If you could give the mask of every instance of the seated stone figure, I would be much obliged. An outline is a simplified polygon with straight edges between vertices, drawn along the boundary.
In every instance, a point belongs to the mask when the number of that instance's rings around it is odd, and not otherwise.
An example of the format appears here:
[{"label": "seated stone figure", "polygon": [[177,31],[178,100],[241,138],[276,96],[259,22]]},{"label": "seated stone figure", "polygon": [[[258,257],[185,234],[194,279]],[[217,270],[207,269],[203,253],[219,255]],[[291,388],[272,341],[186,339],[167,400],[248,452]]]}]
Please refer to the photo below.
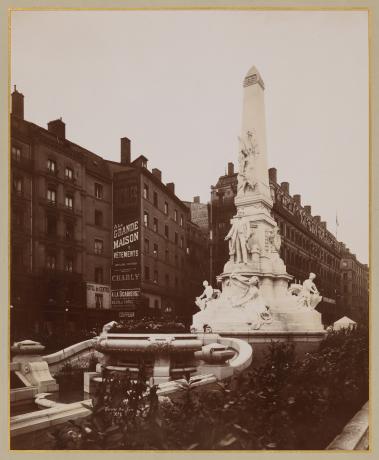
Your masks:
[{"label": "seated stone figure", "polygon": [[303,282],[302,289],[298,296],[298,305],[308,308],[313,309],[318,305],[322,298],[319,294],[319,292],[313,280],[317,277],[314,273],[310,273],[309,278]]},{"label": "seated stone figure", "polygon": [[214,291],[211,285],[209,285],[208,281],[203,281],[204,290],[200,297],[196,297],[195,304],[201,309],[199,310],[204,310],[207,306],[207,302],[208,302],[213,299],[213,295]]},{"label": "seated stone figure", "polygon": [[237,298],[232,298],[232,307],[241,307],[245,309],[246,315],[246,322],[251,325],[253,329],[259,329],[263,323],[271,322],[271,315],[259,290],[259,277],[253,276],[247,280],[243,276],[236,274],[231,274],[230,278],[233,283],[237,282],[243,285],[246,289],[243,295]]}]

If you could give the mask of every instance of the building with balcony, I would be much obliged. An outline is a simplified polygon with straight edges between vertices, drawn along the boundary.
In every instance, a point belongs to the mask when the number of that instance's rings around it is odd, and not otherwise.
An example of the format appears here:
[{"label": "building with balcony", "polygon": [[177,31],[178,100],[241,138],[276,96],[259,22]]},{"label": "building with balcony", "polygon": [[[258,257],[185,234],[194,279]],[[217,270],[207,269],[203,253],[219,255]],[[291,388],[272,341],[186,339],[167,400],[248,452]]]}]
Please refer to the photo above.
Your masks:
[{"label": "building with balcony", "polygon": [[[49,122],[46,130],[24,119],[24,96],[15,89],[12,95],[11,140],[11,307],[13,331],[16,336],[26,330],[53,332],[53,328],[64,328],[67,332],[74,327],[86,326],[87,308],[105,308],[107,300],[103,292],[109,290],[110,277],[109,262],[111,255],[111,201],[112,181],[105,160],[66,139],[64,122],[60,119]],[[103,288],[102,296],[98,296],[87,303],[87,284],[96,290],[98,286]]]},{"label": "building with balcony", "polygon": [[[323,301],[318,308],[323,313],[323,321],[328,324],[337,318],[356,310],[367,311],[367,285],[363,280],[368,277],[368,267],[361,264],[352,256],[327,228],[326,223],[321,220],[320,216],[313,216],[309,205],[302,206],[300,194],[291,196],[288,182],[277,183],[277,170],[272,167],[269,171],[269,179],[273,202],[272,213],[280,229],[280,233],[282,238],[281,255],[287,267],[287,272],[293,276],[293,282],[302,283],[308,276],[311,271],[317,275],[316,284],[323,297]],[[237,175],[234,171],[234,163],[228,163],[227,174],[219,178],[215,186],[211,187],[210,217],[211,237],[211,266],[212,282],[214,283],[218,274],[222,273],[225,262],[229,257],[227,244],[224,239],[230,227],[230,221],[236,212],[234,198],[237,192]],[[352,272],[361,274],[359,288],[357,283],[351,282],[351,286],[342,288],[350,295],[349,301],[354,307],[345,302],[346,297],[341,290],[341,276],[353,277]],[[352,266],[351,273],[344,275],[341,271],[343,259],[349,258],[348,266]],[[353,293],[360,292],[359,299]],[[366,303],[362,302],[365,297]]]},{"label": "building with balcony", "polygon": [[104,322],[114,319],[146,315],[176,315],[189,319],[194,298],[192,272],[201,278],[207,269],[194,271],[194,256],[200,254],[199,243],[204,237],[200,230],[190,219],[190,209],[176,196],[174,183],[163,183],[161,170],[156,169],[148,170],[148,159],[141,155],[132,162],[130,139],[121,138],[120,162],[109,161],[68,140],[66,136],[66,126],[62,119],[50,121],[46,129],[24,120],[24,96],[15,89],[12,95],[11,136],[11,173],[12,177],[11,198],[11,295],[13,336],[22,335],[23,331],[50,332],[59,329],[68,332],[74,328],[100,328]]}]

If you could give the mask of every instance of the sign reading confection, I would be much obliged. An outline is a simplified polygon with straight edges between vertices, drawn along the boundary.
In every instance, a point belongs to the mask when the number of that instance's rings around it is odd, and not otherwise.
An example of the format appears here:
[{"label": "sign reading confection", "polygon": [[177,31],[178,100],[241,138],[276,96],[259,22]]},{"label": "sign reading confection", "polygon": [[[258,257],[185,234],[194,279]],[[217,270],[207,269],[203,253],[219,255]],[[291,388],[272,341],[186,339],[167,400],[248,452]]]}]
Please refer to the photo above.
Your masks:
[{"label": "sign reading confection", "polygon": [[141,273],[140,266],[140,236],[141,232],[138,205],[138,184],[135,176],[125,177],[118,175],[115,181],[114,192],[113,231],[112,248],[113,256],[111,274],[111,304],[113,309],[136,311],[139,302],[141,292],[140,287]]}]

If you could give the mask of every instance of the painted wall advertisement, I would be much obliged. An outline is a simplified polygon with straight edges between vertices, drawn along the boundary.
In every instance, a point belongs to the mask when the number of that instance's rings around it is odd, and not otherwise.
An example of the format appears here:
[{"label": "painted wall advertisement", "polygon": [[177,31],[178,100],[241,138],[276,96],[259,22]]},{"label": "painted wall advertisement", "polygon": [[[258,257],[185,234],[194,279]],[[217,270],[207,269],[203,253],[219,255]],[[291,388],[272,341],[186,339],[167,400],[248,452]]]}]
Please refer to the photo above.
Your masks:
[{"label": "painted wall advertisement", "polygon": [[137,184],[123,181],[115,191],[115,199],[116,205],[114,209],[113,242],[113,261],[111,273],[111,300],[112,308],[123,310],[136,310],[140,297],[140,280],[141,276],[140,263],[140,223],[136,204],[137,198]]}]

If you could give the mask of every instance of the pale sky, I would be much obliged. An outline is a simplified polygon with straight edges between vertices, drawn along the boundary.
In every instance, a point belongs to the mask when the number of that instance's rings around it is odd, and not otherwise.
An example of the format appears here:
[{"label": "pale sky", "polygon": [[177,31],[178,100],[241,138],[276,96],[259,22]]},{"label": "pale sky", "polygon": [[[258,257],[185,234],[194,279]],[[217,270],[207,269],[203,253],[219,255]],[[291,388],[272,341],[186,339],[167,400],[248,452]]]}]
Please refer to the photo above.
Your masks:
[{"label": "pale sky", "polygon": [[302,205],[312,205],[312,215],[320,215],[334,234],[337,211],[339,221],[338,236],[363,263],[368,262],[368,71],[367,13],[356,11],[323,12],[194,11],[165,11],[61,12],[12,12],[12,82],[25,97],[25,119],[45,127],[48,121],[62,117],[66,124],[66,138],[108,159],[119,161],[120,137],[129,137],[132,142],[132,159],[143,153],[149,159],[148,168],[161,168],[164,182],[175,182],[177,195],[186,201],[199,194],[203,203],[210,200],[210,188],[224,172],[228,161],[237,161],[242,109],[242,80],[254,63],[265,82],[265,94],[268,166],[278,168],[278,181],[289,181],[291,194],[302,194]]}]

